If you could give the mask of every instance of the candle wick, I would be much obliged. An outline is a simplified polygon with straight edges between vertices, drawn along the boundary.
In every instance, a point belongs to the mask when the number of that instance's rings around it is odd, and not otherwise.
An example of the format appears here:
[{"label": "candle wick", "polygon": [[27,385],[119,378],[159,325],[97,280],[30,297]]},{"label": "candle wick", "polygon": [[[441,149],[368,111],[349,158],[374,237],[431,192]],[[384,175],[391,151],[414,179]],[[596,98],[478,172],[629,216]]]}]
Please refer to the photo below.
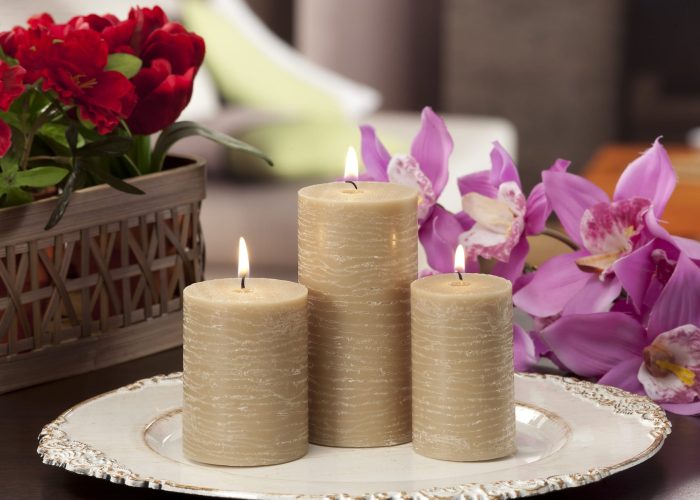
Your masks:
[{"label": "candle wick", "polygon": [[241,279],[241,289],[245,289],[245,283],[246,275],[244,274]]},{"label": "candle wick", "polygon": [[459,271],[457,271],[458,276],[461,282],[462,280],[463,282],[463,277],[461,272]]},{"label": "candle wick", "polygon": [[345,180],[346,183],[351,183],[357,191],[358,187],[356,183],[354,181],[350,180]]}]

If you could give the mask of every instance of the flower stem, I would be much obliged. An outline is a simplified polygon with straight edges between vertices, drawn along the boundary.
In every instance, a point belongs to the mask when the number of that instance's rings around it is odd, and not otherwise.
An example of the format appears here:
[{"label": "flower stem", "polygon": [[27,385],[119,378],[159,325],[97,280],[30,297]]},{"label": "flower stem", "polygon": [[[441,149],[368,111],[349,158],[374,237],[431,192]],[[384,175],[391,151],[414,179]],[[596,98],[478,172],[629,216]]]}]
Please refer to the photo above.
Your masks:
[{"label": "flower stem", "polygon": [[575,251],[579,249],[578,245],[574,242],[566,235],[563,233],[548,227],[545,227],[541,234],[548,236],[557,240],[563,243]]},{"label": "flower stem", "polygon": [[140,173],[151,173],[151,144],[149,135],[133,135],[134,145],[134,163]]},{"label": "flower stem", "polygon": [[34,138],[36,134],[42,126],[53,118],[56,111],[60,110],[60,105],[53,101],[33,122],[25,136],[24,146],[19,164],[19,168],[22,170],[26,170],[28,165],[29,160]]}]

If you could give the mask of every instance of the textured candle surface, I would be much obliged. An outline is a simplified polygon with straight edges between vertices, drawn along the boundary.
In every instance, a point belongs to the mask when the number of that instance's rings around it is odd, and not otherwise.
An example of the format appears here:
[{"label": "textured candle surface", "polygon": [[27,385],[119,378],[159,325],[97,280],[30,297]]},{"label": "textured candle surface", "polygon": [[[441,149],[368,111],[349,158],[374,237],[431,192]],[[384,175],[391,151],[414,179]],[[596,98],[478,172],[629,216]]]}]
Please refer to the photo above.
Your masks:
[{"label": "textured candle surface", "polygon": [[299,282],[309,288],[309,430],[311,442],[330,446],[359,447],[385,446],[408,442],[411,436],[410,369],[410,283],[415,279],[417,270],[417,190],[392,183],[357,182],[358,190],[346,183],[331,183],[307,187],[299,191]]},{"label": "textured candle surface", "polygon": [[306,288],[296,283],[269,279],[247,279],[246,289],[240,289],[240,279],[221,279],[192,284],[184,290],[183,325],[184,357],[183,450],[189,459],[211,464],[245,466],[266,465],[286,462],[302,457],[308,450],[307,334]]},{"label": "textured candle surface", "polygon": [[510,282],[498,277],[480,274],[463,274],[464,280],[460,282],[456,274],[442,274],[417,280],[411,285],[412,325],[413,446],[418,453],[433,458],[456,461],[475,461],[499,458],[515,453],[514,378],[512,336],[512,292]]}]

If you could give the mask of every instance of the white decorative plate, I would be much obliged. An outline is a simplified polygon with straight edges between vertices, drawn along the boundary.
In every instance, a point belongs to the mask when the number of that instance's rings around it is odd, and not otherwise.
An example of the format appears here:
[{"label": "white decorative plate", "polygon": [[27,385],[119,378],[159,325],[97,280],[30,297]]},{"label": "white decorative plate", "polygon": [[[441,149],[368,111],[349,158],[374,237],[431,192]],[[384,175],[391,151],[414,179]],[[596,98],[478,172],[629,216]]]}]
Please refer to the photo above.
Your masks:
[{"label": "white decorative plate", "polygon": [[505,459],[473,463],[444,462],[414,454],[410,444],[386,448],[358,449],[311,446],[307,456],[297,461],[281,465],[252,468],[210,466],[191,462],[183,457],[181,449],[181,423],[182,379],[180,373],[145,379],[86,401],[67,411],[42,430],[38,452],[46,463],[75,472],[133,486],[218,497],[251,499],[346,498],[401,498],[422,499],[440,497],[485,499],[527,496],[590,483],[638,464],[654,455],[670,432],[670,424],[661,408],[646,398],[617,389],[568,378],[548,375],[516,375],[517,454]]}]

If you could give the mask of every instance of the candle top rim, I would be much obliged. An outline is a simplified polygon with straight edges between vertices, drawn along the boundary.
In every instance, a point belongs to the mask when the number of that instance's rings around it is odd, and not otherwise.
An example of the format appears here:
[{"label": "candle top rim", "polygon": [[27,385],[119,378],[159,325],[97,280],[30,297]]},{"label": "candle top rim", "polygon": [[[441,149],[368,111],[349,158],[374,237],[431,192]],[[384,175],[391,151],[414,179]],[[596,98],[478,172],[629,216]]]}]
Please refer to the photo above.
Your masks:
[{"label": "candle top rim", "polygon": [[298,196],[316,201],[329,201],[345,203],[368,204],[381,204],[390,201],[398,201],[417,202],[418,196],[418,189],[400,184],[387,182],[353,180],[358,186],[357,192],[353,193],[355,189],[352,185],[343,181],[338,181],[312,185],[301,188],[298,192]]},{"label": "candle top rim", "polygon": [[246,278],[246,289],[240,289],[241,279],[232,277],[201,281],[191,284],[184,289],[183,296],[190,300],[201,301],[219,305],[242,304],[253,306],[261,305],[292,303],[306,298],[308,294],[307,287],[295,282],[270,278]]},{"label": "candle top rim", "polygon": [[463,280],[461,283],[456,273],[446,273],[444,274],[433,275],[417,279],[411,285],[411,291],[415,290],[432,295],[442,297],[474,297],[497,296],[507,293],[512,293],[512,286],[511,282],[503,278],[496,276],[478,273],[462,273]]}]

